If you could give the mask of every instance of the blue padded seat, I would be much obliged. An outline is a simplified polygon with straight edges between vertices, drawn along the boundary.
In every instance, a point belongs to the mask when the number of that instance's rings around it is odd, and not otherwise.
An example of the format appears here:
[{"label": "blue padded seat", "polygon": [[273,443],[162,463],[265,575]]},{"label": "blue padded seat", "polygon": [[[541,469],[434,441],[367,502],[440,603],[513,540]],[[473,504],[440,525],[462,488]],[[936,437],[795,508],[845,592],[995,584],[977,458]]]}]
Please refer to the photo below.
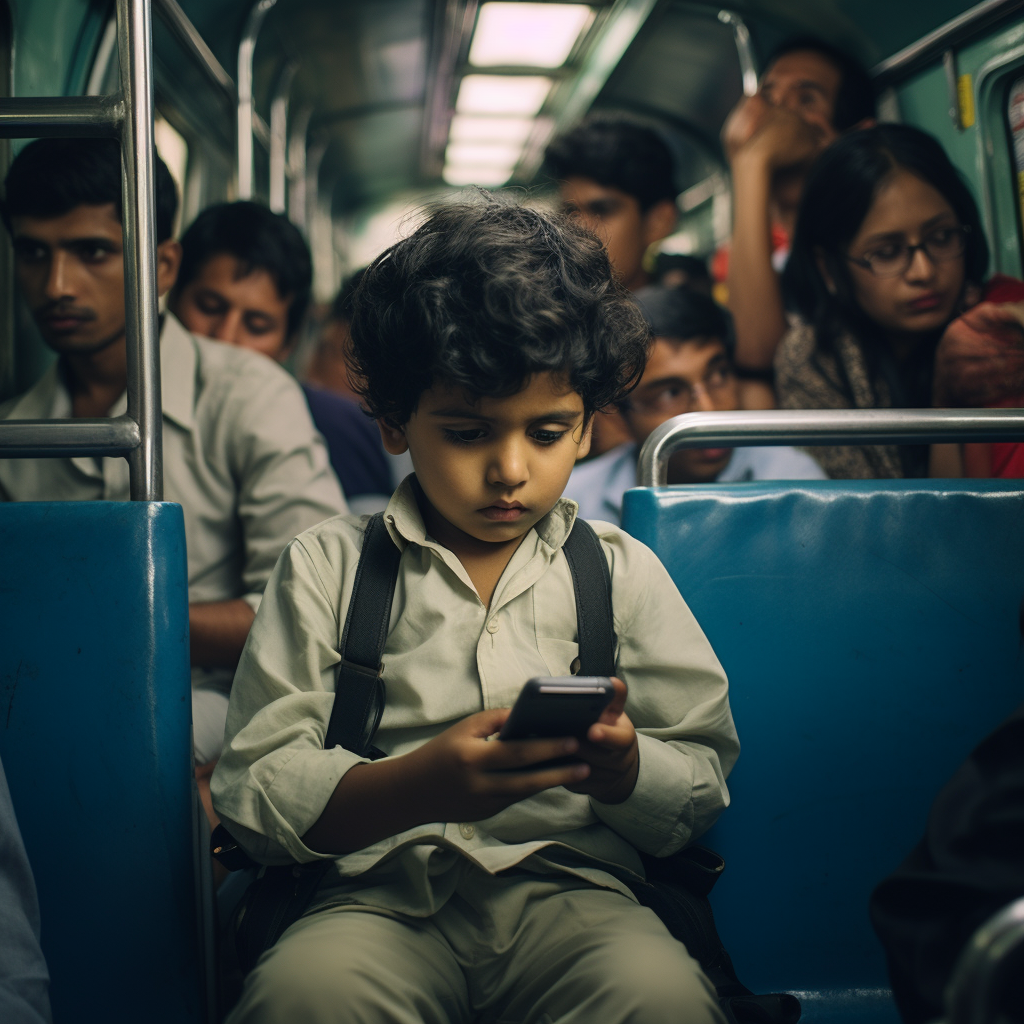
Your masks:
[{"label": "blue padded seat", "polygon": [[194,872],[194,814],[185,537],[181,507],[170,503],[53,502],[0,504],[0,752],[39,891],[43,948],[50,970],[53,1013],[56,1021],[116,1021],[179,1022],[204,1020]]},{"label": "blue padded seat", "polygon": [[899,1020],[888,992],[883,952],[870,927],[867,909],[870,890],[905,857],[922,834],[931,800],[973,746],[1024,698],[1020,616],[1024,582],[1024,506],[1018,481],[913,482],[823,481],[797,484],[762,483],[635,489],[625,496],[624,527],[659,554],[726,668],[742,753],[729,782],[733,803],[704,841],[724,855],[728,866],[712,897],[718,927],[742,980],[757,991],[795,991],[801,996],[807,1024]]}]

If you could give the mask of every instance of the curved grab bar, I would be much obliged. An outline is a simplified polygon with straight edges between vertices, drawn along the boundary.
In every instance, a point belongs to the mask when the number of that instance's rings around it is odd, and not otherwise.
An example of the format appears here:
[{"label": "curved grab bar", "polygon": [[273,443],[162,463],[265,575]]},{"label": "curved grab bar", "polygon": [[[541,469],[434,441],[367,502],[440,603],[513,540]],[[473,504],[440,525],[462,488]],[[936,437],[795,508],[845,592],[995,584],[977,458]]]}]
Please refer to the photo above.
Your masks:
[{"label": "curved grab bar", "polygon": [[947,1024],[988,1024],[997,1020],[996,1005],[1000,976],[1019,987],[1020,978],[1006,979],[1007,962],[1024,947],[1024,899],[1018,899],[991,917],[976,931],[959,958],[946,992]]},{"label": "curved grab bar", "polygon": [[638,465],[638,486],[659,486],[667,484],[667,464],[670,454],[684,448],[791,445],[815,446],[819,445],[948,443],[1024,440],[1024,409],[946,410],[813,410],[740,411],[688,413],[666,421],[654,430],[641,449]]}]

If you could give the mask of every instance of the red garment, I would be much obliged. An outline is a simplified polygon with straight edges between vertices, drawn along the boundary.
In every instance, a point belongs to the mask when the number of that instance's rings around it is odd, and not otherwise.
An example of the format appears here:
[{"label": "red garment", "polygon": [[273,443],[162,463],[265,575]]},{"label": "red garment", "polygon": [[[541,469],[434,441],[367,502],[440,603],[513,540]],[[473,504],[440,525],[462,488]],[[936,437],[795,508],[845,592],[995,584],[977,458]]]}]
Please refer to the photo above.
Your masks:
[{"label": "red garment", "polygon": [[[979,308],[982,303],[999,304],[1024,302],[1024,282],[1002,275],[994,275],[987,284],[981,303],[951,325],[937,355],[938,399],[956,407],[1024,408],[1024,393],[1007,395],[1004,386],[1018,377],[1017,372],[1004,375],[1006,368],[1016,365],[1002,360],[1011,352],[1019,362],[1020,326],[995,323]],[[972,478],[1024,478],[1024,444],[1015,441],[987,444],[970,443],[963,446],[965,475]]]}]

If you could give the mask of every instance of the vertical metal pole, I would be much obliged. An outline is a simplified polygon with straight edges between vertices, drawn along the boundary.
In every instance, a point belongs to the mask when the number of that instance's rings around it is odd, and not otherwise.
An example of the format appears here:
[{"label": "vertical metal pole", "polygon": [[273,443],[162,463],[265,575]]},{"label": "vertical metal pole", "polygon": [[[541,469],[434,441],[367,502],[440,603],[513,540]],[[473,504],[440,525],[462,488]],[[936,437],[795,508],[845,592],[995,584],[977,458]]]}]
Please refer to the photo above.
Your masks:
[{"label": "vertical metal pole", "polygon": [[284,213],[286,209],[286,193],[289,93],[297,68],[296,62],[288,62],[280,73],[271,106],[270,117],[270,151],[269,155],[270,177],[269,203],[270,209],[276,213]]},{"label": "vertical metal pole", "polygon": [[729,10],[720,10],[718,14],[719,21],[732,27],[741,73],[744,96],[752,96],[757,92],[758,84],[757,72],[749,30],[739,13]]},{"label": "vertical metal pole", "polygon": [[307,133],[312,114],[312,107],[305,107],[293,118],[288,151],[288,173],[290,180],[290,186],[288,198],[289,219],[308,236],[308,228],[306,208]]},{"label": "vertical metal pole", "polygon": [[128,388],[128,415],[140,425],[141,443],[129,456],[131,500],[162,501],[162,428],[156,266],[155,187],[150,0],[117,0],[118,43],[125,114],[121,135],[126,329]]},{"label": "vertical metal pole", "polygon": [[238,109],[237,114],[238,198],[244,200],[250,200],[254,194],[253,135],[254,102],[253,91],[253,59],[257,38],[265,15],[278,0],[257,0],[251,10],[238,50]]}]

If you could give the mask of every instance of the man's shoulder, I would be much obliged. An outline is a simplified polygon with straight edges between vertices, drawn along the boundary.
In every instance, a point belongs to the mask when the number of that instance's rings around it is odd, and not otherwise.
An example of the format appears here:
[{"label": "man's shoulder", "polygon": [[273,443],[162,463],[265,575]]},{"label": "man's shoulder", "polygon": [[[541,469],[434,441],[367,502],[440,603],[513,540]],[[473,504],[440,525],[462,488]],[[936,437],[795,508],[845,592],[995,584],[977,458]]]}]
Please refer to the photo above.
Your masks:
[{"label": "man's shoulder", "polygon": [[563,495],[580,505],[580,515],[587,519],[600,519],[614,516],[617,520],[621,513],[622,497],[625,491],[636,485],[636,444],[628,442],[585,462],[579,463],[574,467]]}]

